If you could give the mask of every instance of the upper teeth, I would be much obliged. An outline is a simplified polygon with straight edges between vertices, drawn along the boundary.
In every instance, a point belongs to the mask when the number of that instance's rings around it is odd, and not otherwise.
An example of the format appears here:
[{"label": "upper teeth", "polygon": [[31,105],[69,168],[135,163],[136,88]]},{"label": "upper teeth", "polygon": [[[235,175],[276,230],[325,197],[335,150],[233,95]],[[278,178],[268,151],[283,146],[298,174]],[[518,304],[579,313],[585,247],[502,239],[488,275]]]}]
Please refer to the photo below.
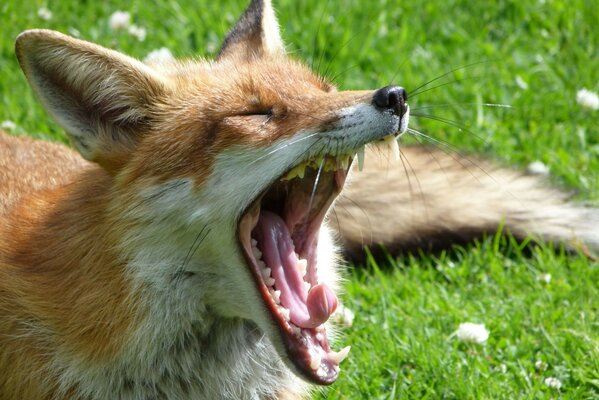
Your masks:
[{"label": "upper teeth", "polygon": [[388,135],[383,139],[383,143],[387,146],[393,160],[397,160],[396,161],[400,159],[400,153],[399,146],[397,138],[393,135]]},{"label": "upper teeth", "polygon": [[357,155],[359,172],[363,170],[365,154],[365,147],[363,146],[358,150]]},{"label": "upper teeth", "polygon": [[340,169],[348,169],[350,155],[340,155],[334,158],[329,156],[326,157],[322,156],[304,162],[294,167],[281,179],[284,180],[290,180],[297,177],[302,178],[304,177],[306,168],[321,169],[326,172],[333,171]]},{"label": "upper teeth", "polygon": [[297,265],[297,267],[302,277],[306,275],[307,271],[307,260],[305,259],[299,259]]}]

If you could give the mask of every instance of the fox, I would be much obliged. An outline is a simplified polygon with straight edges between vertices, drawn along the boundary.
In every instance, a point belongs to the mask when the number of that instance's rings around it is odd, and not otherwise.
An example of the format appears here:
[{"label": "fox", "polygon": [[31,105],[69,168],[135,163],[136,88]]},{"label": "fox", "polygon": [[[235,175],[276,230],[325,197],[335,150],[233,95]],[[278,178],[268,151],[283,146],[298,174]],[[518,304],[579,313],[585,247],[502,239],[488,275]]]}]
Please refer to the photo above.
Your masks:
[{"label": "fox", "polygon": [[503,229],[520,238],[531,237],[591,251],[599,248],[599,211],[571,201],[568,194],[547,184],[544,179],[477,158],[478,170],[466,168],[473,159],[416,146],[401,148],[419,179],[419,190],[411,191],[397,154],[399,137],[409,131],[410,110],[407,91],[394,83],[374,90],[342,91],[287,54],[271,0],[253,0],[226,37],[215,60],[188,60],[147,64],[113,50],[50,30],[27,30],[16,38],[16,55],[27,80],[46,110],[64,129],[74,147],[0,133],[0,399],[307,399],[316,388],[335,383],[351,347],[334,350],[332,317],[339,308],[341,254],[358,259],[366,247],[397,252],[416,247],[433,248]]}]

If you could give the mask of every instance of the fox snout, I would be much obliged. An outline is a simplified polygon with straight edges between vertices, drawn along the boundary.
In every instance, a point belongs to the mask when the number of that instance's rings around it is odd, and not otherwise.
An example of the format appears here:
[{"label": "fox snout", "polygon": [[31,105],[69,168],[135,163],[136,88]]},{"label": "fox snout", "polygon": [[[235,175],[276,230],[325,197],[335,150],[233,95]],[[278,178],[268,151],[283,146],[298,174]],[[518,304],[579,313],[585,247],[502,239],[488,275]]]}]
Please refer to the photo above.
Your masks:
[{"label": "fox snout", "polygon": [[389,111],[393,114],[401,118],[407,113],[407,104],[408,96],[406,90],[402,87],[393,85],[389,85],[376,91],[373,96],[373,105],[383,111]]}]

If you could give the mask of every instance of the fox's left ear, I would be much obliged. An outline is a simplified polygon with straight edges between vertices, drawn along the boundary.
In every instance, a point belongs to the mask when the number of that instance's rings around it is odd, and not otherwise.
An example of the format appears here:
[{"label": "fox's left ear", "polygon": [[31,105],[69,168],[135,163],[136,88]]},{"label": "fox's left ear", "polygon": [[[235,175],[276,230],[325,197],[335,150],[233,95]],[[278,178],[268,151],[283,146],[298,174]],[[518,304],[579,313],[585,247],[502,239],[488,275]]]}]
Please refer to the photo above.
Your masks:
[{"label": "fox's left ear", "polygon": [[167,92],[167,83],[158,73],[140,62],[117,52],[49,30],[29,30],[18,36],[16,43],[16,53],[21,66],[29,82],[46,108],[63,127],[80,153],[87,159],[96,162],[109,171],[116,172],[127,160],[139,140],[149,129],[155,115],[156,106]]},{"label": "fox's left ear", "polygon": [[261,58],[279,54],[285,54],[285,49],[280,35],[278,23],[274,10],[272,6],[271,0],[253,0],[232,30],[228,34],[219,53],[217,59],[234,58],[246,60],[250,60],[254,58]]}]

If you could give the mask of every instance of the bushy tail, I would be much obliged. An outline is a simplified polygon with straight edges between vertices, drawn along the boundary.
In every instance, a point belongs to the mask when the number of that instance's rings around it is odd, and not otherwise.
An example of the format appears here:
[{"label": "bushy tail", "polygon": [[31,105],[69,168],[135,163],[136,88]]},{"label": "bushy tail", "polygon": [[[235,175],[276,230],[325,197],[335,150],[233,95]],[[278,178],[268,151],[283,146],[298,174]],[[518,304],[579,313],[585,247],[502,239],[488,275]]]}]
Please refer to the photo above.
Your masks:
[{"label": "bushy tail", "polygon": [[470,240],[485,233],[495,233],[500,227],[519,238],[531,237],[540,240],[563,243],[570,247],[599,250],[599,210],[570,201],[567,193],[549,186],[545,178],[498,166],[490,161],[446,153],[432,148],[415,146],[402,148],[402,160],[390,161],[389,157],[371,150],[367,156],[363,172],[354,171],[349,183],[330,217],[330,225],[339,232],[342,241],[350,255],[359,256],[365,244],[376,250],[381,243],[392,252],[420,247],[433,248]]}]

